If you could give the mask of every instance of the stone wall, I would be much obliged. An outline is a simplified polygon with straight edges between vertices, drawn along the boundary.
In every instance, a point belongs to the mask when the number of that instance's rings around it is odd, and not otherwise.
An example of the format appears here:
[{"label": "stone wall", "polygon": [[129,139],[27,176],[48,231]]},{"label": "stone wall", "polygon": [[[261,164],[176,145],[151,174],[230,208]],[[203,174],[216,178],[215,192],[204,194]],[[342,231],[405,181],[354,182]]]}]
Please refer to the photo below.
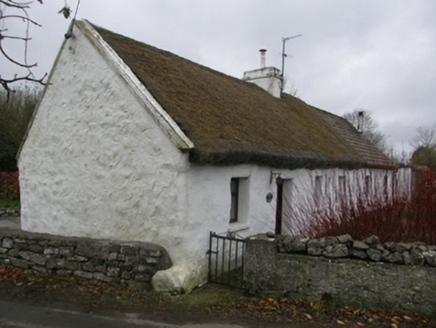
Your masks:
[{"label": "stone wall", "polygon": [[391,310],[396,309],[408,313],[418,312],[427,315],[436,315],[436,269],[427,265],[407,265],[373,261],[369,257],[363,260],[340,257],[311,256],[300,252],[288,253],[279,253],[280,246],[275,239],[260,235],[247,239],[246,245],[244,277],[250,292],[265,296],[286,297],[296,300],[318,301],[327,298],[339,304]]},{"label": "stone wall", "polygon": [[10,207],[0,208],[0,218],[5,217],[16,216],[20,216],[20,206],[16,206],[14,207]]},{"label": "stone wall", "polygon": [[373,235],[361,241],[355,240],[348,234],[345,235],[328,237],[316,239],[293,237],[280,237],[275,240],[279,252],[284,253],[293,253],[306,254],[314,256],[323,256],[329,258],[346,258],[367,259],[376,262],[411,265],[426,265],[436,267],[436,246],[432,245],[427,245],[422,242],[405,243],[401,242],[389,242],[381,243],[378,237]]},{"label": "stone wall", "polygon": [[0,233],[0,266],[10,266],[36,270],[42,272],[54,273],[63,277],[75,276],[86,279],[93,279],[108,283],[114,283],[143,288],[151,289],[151,278],[159,270],[165,270],[172,266],[171,260],[166,250],[162,247],[151,243],[135,242],[122,242],[70,237],[61,237],[57,236],[24,232],[25,231],[2,229]]}]

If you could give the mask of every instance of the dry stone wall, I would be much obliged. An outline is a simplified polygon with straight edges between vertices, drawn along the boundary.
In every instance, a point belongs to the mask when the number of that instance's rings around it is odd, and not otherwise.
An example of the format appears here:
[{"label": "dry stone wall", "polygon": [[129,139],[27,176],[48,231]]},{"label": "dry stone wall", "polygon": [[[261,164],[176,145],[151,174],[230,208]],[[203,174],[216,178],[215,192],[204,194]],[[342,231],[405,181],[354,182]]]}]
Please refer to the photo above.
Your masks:
[{"label": "dry stone wall", "polygon": [[149,243],[137,242],[122,242],[70,237],[64,237],[42,234],[30,233],[18,230],[2,229],[0,233],[0,266],[10,266],[36,270],[42,272],[54,273],[63,277],[68,277],[72,276],[109,283],[125,284],[131,286],[150,289],[152,276],[159,270],[165,270],[172,266],[171,260],[166,250],[161,246]]},{"label": "dry stone wall", "polygon": [[373,235],[367,238],[362,241],[354,240],[349,234],[338,236],[315,239],[292,237],[283,237],[275,239],[279,252],[293,254],[297,253],[315,256],[322,256],[328,258],[351,258],[396,264],[413,265],[426,265],[436,267],[436,246],[432,245],[427,245],[423,242],[403,243],[389,242],[381,243],[378,237]]},{"label": "dry stone wall", "polygon": [[[246,249],[244,265],[244,279],[250,292],[267,296],[282,296],[297,300],[319,301],[326,297],[340,304],[379,308],[389,310],[395,309],[410,313],[416,312],[432,316],[436,315],[436,271],[432,255],[434,251],[432,247],[419,244],[388,243],[383,244],[383,250],[376,245],[381,245],[372,237],[374,243],[350,240],[350,236],[342,236],[327,240],[320,240],[321,246],[305,239],[293,238],[279,240],[262,235],[246,239]],[[371,256],[371,250],[378,250],[382,256],[376,258]],[[412,253],[421,254],[415,258]],[[411,259],[403,255],[409,253]]]},{"label": "dry stone wall", "polygon": [[20,216],[20,212],[21,207],[20,206],[16,206],[14,207],[10,207],[0,208],[0,218],[5,217],[16,216]]}]

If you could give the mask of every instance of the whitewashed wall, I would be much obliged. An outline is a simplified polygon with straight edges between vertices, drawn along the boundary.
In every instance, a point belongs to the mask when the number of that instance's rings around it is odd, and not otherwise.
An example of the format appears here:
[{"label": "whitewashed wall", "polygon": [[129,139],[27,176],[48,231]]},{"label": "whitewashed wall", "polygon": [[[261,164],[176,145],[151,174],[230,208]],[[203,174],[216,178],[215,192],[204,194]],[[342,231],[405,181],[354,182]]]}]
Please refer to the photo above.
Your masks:
[{"label": "whitewashed wall", "polygon": [[[378,197],[386,174],[388,178],[388,196],[392,197],[392,174],[400,175],[394,171],[361,169],[357,170],[330,169],[326,170],[312,170],[302,169],[296,170],[274,169],[252,165],[243,165],[223,167],[201,166],[192,165],[186,177],[186,207],[183,213],[187,235],[186,246],[190,250],[193,259],[201,260],[205,255],[208,245],[209,231],[224,234],[230,231],[244,237],[250,236],[258,233],[274,232],[275,224],[277,193],[277,186],[274,178],[279,174],[284,180],[284,207],[288,204],[296,213],[295,217],[288,216],[284,208],[282,229],[283,234],[296,234],[302,226],[308,223],[308,215],[314,208],[315,176],[321,177],[321,208],[329,206],[329,200],[338,201],[337,195],[339,188],[339,176],[345,176],[346,188],[355,195],[363,192],[366,176],[370,177],[370,196],[374,198]],[[230,186],[231,178],[243,178],[243,186],[240,190],[239,208],[240,212],[239,223],[229,223],[231,201]],[[401,175],[401,179],[410,177],[410,172],[404,171]],[[273,193],[273,199],[269,204],[266,199],[269,192]],[[273,179],[270,178],[273,171]]]},{"label": "whitewashed wall", "polygon": [[[361,169],[357,170],[328,169],[324,170],[314,170],[300,169],[296,170],[274,169],[252,165],[243,165],[227,167],[213,167],[209,166],[201,167],[191,165],[187,180],[187,190],[189,206],[185,213],[194,222],[198,222],[198,217],[202,218],[200,223],[204,228],[219,233],[233,231],[243,236],[247,236],[261,232],[274,232],[275,224],[277,193],[277,187],[275,179],[279,174],[284,180],[284,192],[283,234],[293,234],[292,225],[296,226],[304,223],[306,215],[316,208],[314,197],[315,193],[315,177],[321,177],[321,198],[319,207],[324,208],[330,206],[330,202],[339,202],[339,177],[345,177],[345,193],[361,196],[364,192],[366,176],[370,178],[369,195],[372,199],[382,197],[381,193],[384,189],[384,177],[387,176],[387,189],[388,197],[392,198],[392,177],[395,171]],[[245,193],[240,187],[240,222],[234,223],[229,223],[230,199],[230,180],[235,177],[244,178],[247,189]],[[290,222],[288,226],[291,230],[287,229],[286,219],[287,221],[286,205],[299,213],[299,220]],[[407,192],[407,183],[401,183],[397,190]],[[411,172],[403,171],[401,175],[401,181],[408,178]],[[273,199],[269,204],[266,199],[269,192],[273,193]],[[273,171],[273,179],[270,178]]]},{"label": "whitewashed wall", "polygon": [[61,54],[49,86],[41,104],[19,159],[22,212],[21,223],[24,230],[69,236],[76,236],[153,242],[163,245],[170,253],[173,260],[182,259],[184,253],[182,241],[178,236],[182,226],[180,219],[185,185],[183,176],[188,167],[187,155],[177,149],[145,109],[141,106],[122,80],[106,62],[79,30],[75,29],[73,38],[68,41]]}]

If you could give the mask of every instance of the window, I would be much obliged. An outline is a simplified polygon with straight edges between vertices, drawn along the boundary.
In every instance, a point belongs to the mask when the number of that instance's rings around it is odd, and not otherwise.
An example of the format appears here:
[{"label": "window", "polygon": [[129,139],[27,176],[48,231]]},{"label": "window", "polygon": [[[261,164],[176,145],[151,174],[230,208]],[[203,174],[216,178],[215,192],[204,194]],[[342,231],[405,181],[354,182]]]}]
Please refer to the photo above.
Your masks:
[{"label": "window", "polygon": [[319,207],[321,203],[322,191],[322,177],[320,176],[316,176],[315,179],[315,206],[318,207]]},{"label": "window", "polygon": [[339,176],[338,179],[339,194],[342,196],[345,195],[346,188],[344,187],[346,187],[345,182],[345,176]]},{"label": "window", "polygon": [[371,189],[371,178],[368,174],[366,177],[365,175],[365,188],[364,192],[366,197],[369,198]]},{"label": "window", "polygon": [[249,195],[249,178],[237,177],[239,178],[232,178],[230,182],[230,194],[231,198],[230,207],[230,214],[229,223],[236,223],[239,225],[234,225],[233,227],[245,225],[248,223],[249,203],[250,200]]},{"label": "window", "polygon": [[239,178],[232,178],[231,181],[231,187],[230,185],[231,193],[231,199],[230,218],[230,223],[238,222],[238,213],[239,193]]},{"label": "window", "polygon": [[386,173],[383,180],[383,189],[384,195],[383,195],[386,201],[388,198],[388,177]]}]

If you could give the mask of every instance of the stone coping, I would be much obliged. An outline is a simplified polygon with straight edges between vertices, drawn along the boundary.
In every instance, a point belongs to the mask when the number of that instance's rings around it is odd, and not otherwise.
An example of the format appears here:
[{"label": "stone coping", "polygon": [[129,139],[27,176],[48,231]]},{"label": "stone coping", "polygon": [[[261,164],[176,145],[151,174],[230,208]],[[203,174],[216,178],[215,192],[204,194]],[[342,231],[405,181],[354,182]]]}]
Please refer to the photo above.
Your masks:
[{"label": "stone coping", "polygon": [[427,265],[432,267],[436,267],[436,246],[432,245],[427,245],[422,242],[413,242],[409,243],[399,242],[387,242],[381,243],[378,237],[373,235],[361,241],[353,239],[349,234],[332,237],[327,237],[316,239],[286,236],[275,236],[271,234],[265,234],[266,237],[274,240],[277,246],[278,251],[282,253],[296,253],[305,254],[313,256],[323,256],[327,258],[350,258],[395,264],[406,265]]}]

